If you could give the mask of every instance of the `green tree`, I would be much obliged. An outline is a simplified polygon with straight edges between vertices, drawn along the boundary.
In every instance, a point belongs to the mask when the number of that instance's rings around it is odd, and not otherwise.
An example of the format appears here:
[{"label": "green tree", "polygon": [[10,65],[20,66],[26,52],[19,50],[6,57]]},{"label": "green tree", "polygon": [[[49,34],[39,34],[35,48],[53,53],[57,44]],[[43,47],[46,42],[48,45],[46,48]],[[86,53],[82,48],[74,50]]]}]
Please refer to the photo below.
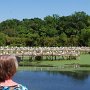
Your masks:
[{"label": "green tree", "polygon": [[62,33],[59,37],[59,39],[62,47],[63,46],[67,46],[67,35],[64,33]]},{"label": "green tree", "polygon": [[6,45],[6,35],[2,33],[0,33],[0,46],[2,46]]},{"label": "green tree", "polygon": [[82,29],[81,31],[80,40],[80,44],[83,46],[88,46],[90,42],[90,28],[86,28],[88,29]]}]

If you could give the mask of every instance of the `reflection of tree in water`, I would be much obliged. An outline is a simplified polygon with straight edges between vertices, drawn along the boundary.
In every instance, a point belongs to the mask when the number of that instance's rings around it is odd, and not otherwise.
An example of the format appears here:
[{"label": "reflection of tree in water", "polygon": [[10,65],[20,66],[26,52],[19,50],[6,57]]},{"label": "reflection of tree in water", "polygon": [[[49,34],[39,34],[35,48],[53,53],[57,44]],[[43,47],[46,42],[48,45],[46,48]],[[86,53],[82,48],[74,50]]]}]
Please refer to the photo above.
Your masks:
[{"label": "reflection of tree in water", "polygon": [[47,73],[52,73],[53,75],[56,74],[54,75],[58,74],[65,75],[69,77],[71,77],[78,80],[83,80],[87,79],[90,73],[90,72],[84,71],[77,71],[73,72],[65,71],[61,71],[59,72],[55,71],[53,72],[49,72]]}]

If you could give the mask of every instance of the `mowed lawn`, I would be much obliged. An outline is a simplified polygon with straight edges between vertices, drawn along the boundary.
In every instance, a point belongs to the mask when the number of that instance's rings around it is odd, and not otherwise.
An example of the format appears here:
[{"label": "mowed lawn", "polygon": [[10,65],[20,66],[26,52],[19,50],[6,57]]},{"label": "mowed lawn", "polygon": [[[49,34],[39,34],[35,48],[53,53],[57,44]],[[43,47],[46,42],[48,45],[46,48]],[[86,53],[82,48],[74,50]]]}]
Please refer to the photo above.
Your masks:
[{"label": "mowed lawn", "polygon": [[65,65],[74,64],[86,65],[90,65],[90,54],[82,54],[84,55],[80,55],[80,58],[76,60],[54,60],[52,61],[50,60],[51,61],[47,60],[37,61],[27,62],[30,63],[33,65],[42,65],[55,66],[61,66]]},{"label": "mowed lawn", "polygon": [[[23,60],[29,64],[30,62],[30,65],[33,65],[31,66],[23,66],[21,67],[20,65],[19,70],[29,70],[33,71],[34,69],[34,71],[42,69],[41,70],[58,71],[78,71],[76,70],[83,71],[90,71],[90,55],[88,54],[83,54],[83,56],[82,54],[78,60],[59,60],[47,61],[49,60],[42,61],[38,61],[28,62],[28,59],[25,59]],[[80,67],[76,68],[75,68],[71,65],[76,65],[74,64],[79,64],[80,66]],[[52,67],[49,66],[54,66],[58,68],[54,68],[54,70],[53,69]],[[84,67],[81,67],[82,66],[80,65],[84,65]]]}]

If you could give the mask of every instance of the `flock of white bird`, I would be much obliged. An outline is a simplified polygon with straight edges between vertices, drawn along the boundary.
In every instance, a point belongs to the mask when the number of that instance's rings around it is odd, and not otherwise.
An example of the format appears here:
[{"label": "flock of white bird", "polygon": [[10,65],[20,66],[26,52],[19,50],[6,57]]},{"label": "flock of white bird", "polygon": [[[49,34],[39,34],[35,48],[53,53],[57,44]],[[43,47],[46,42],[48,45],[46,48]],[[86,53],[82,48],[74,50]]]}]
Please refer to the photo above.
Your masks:
[{"label": "flock of white bird", "polygon": [[75,57],[75,58],[79,57],[81,53],[89,53],[90,51],[90,47],[19,47],[15,46],[17,47],[10,46],[12,47],[6,46],[1,46],[0,49],[0,55],[11,55],[12,54],[13,55],[20,56],[24,55],[22,56],[33,56],[31,57],[35,56],[33,57],[38,56],[57,56],[68,57],[66,58],[71,57]]}]

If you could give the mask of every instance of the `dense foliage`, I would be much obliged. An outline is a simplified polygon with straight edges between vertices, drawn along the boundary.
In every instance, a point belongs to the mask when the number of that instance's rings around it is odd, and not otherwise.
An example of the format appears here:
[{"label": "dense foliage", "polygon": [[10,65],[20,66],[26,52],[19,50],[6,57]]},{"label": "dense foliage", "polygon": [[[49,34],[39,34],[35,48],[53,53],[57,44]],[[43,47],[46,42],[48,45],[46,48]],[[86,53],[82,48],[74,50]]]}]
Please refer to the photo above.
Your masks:
[{"label": "dense foliage", "polygon": [[8,45],[11,46],[43,46],[90,46],[90,16],[86,14],[86,13],[82,11],[83,12],[75,12],[74,14],[67,16],[60,16],[55,14],[51,16],[47,16],[43,18],[45,19],[36,18],[26,19],[20,20],[22,21],[15,19],[11,19],[4,21],[0,23],[0,46]]}]

